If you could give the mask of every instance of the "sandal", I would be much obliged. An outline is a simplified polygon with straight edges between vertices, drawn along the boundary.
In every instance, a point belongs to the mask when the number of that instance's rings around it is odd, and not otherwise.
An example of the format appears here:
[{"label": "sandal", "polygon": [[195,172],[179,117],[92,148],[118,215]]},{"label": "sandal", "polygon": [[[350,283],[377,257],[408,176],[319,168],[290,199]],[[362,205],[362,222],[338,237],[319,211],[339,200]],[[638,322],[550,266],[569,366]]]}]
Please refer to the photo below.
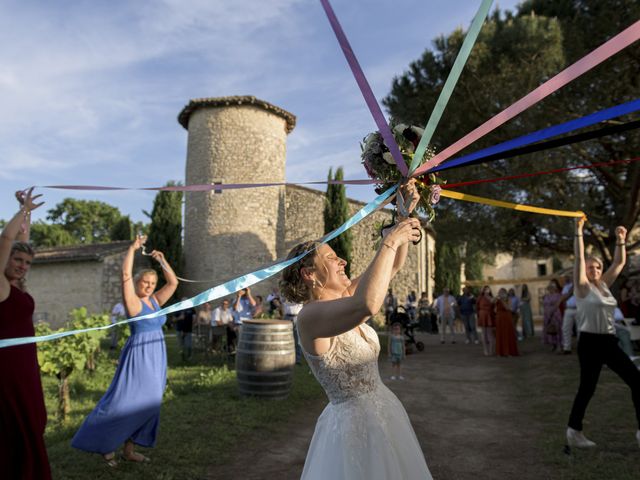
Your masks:
[{"label": "sandal", "polygon": [[118,463],[115,457],[115,453],[113,452],[111,453],[102,455],[102,457],[108,467],[113,468],[117,467]]},{"label": "sandal", "polygon": [[122,458],[127,461],[139,463],[147,463],[151,461],[150,458],[147,457],[139,453],[135,452],[130,455],[126,456],[123,453]]}]

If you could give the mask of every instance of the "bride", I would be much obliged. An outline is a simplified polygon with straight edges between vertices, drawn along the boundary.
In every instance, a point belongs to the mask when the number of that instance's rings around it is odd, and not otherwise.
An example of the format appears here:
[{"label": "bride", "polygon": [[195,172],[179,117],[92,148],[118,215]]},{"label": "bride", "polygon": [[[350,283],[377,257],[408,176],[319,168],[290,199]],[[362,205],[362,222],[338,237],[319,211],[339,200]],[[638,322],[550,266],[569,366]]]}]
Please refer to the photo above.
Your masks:
[{"label": "bride", "polygon": [[[316,246],[316,250],[282,272],[281,291],[289,301],[305,304],[298,316],[298,332],[305,356],[315,376],[328,395],[330,403],[319,417],[304,466],[302,479],[432,479],[408,417],[400,401],[380,380],[377,360],[380,349],[377,333],[363,322],[381,309],[391,280],[404,264],[410,242],[420,240],[419,220],[399,217],[396,225],[388,231],[370,265],[360,277],[350,280],[345,273],[345,263],[328,245],[309,242],[296,246],[289,255],[289,259]],[[414,181],[410,180],[403,188],[403,198],[411,198],[410,213],[420,200]]]}]

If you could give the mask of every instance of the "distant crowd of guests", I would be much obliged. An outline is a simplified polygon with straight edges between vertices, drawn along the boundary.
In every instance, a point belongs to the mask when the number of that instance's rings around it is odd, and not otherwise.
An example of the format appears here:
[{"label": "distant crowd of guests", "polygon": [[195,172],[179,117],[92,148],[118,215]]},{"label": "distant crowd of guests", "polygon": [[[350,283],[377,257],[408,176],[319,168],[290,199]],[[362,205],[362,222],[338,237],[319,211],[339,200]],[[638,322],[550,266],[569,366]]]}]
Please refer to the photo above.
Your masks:
[{"label": "distant crowd of guests", "polygon": [[[490,286],[486,284],[476,295],[471,287],[466,286],[460,295],[454,296],[447,287],[443,289],[441,294],[431,302],[424,291],[418,299],[415,291],[409,292],[403,305],[390,288],[385,299],[385,317],[387,324],[391,324],[399,309],[405,312],[410,321],[431,334],[439,334],[441,343],[456,343],[457,335],[464,334],[464,343],[469,344],[482,344],[484,355],[518,356],[517,342],[534,335],[534,325],[531,304],[532,296],[527,284],[522,284],[517,295],[516,288],[500,288],[495,297]],[[572,353],[572,341],[578,331],[576,301],[574,294],[572,276],[566,275],[559,279],[553,278],[547,286],[541,302],[543,320],[541,334],[542,343],[551,347],[551,351],[566,355]],[[627,332],[623,325],[623,319],[631,319],[634,324],[640,324],[640,284],[636,279],[623,284],[619,294],[619,307],[616,311],[617,331],[623,350],[631,357],[633,352]]]}]

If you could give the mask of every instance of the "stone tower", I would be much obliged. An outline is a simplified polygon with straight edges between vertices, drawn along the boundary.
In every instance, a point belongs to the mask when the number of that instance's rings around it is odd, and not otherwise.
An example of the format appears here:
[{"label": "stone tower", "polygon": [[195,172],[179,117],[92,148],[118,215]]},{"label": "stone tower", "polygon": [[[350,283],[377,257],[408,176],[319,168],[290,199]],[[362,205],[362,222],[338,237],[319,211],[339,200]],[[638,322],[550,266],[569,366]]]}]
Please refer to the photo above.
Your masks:
[{"label": "stone tower", "polygon": [[[191,100],[178,116],[178,121],[188,132],[187,162],[185,179],[187,184],[217,184],[285,182],[286,138],[295,126],[296,118],[289,112],[252,96],[234,96]],[[187,288],[185,293],[191,295],[267,264],[283,253],[279,250],[284,243],[284,226],[285,188],[273,187],[186,193],[184,231],[185,276],[189,278],[211,280],[210,284],[196,284]],[[271,287],[269,283],[259,285],[258,291],[264,293]]]}]

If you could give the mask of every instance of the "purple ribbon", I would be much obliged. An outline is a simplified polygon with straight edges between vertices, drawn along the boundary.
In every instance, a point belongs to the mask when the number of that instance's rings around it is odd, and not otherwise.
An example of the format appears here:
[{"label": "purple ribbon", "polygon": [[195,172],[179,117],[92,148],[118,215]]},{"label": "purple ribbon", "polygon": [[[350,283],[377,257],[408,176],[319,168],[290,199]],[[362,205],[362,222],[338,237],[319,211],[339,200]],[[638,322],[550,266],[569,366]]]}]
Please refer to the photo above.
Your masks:
[{"label": "purple ribbon", "polygon": [[395,161],[399,170],[405,178],[408,176],[408,168],[393,135],[365,76],[340,24],[328,0],[320,0],[320,1],[338,41],[368,107],[381,134]]}]

